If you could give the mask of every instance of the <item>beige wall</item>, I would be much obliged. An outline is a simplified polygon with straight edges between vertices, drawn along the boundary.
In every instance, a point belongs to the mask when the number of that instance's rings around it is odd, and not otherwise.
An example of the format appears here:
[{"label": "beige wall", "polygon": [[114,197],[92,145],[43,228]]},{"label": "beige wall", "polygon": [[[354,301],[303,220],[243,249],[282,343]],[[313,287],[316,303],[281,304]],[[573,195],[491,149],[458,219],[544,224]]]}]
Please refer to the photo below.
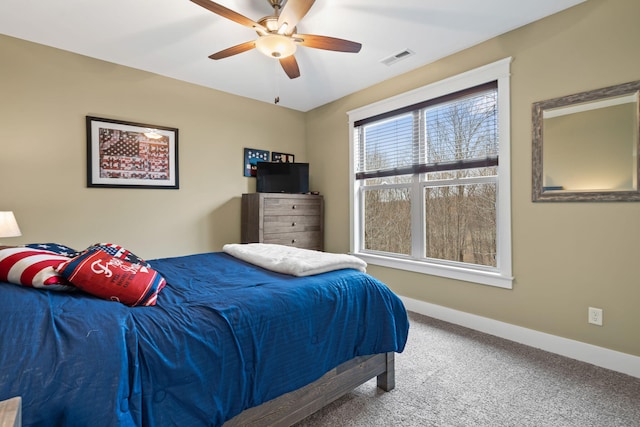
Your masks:
[{"label": "beige wall", "polygon": [[[347,251],[349,247],[348,154],[348,111],[509,56],[513,56],[511,85],[512,209],[513,221],[512,225],[514,289],[508,290],[379,267],[370,266],[369,272],[385,281],[398,293],[409,297],[635,355],[640,355],[640,278],[637,267],[640,253],[640,203],[531,203],[531,103],[573,93],[640,79],[640,57],[638,53],[640,3],[636,0],[589,0],[583,4],[436,62],[307,113],[308,150],[309,160],[319,175],[315,185],[326,197],[326,248],[331,251]],[[586,324],[588,306],[604,308],[604,327]]]},{"label": "beige wall", "polygon": [[[514,290],[507,290],[372,266],[368,270],[405,296],[640,356],[640,282],[637,271],[640,235],[640,203],[531,203],[531,102],[640,79],[640,57],[638,53],[640,3],[636,0],[589,0],[584,4],[305,114],[2,36],[0,42],[0,210],[15,210],[24,236],[2,240],[6,243],[54,241],[81,248],[97,241],[119,242],[147,259],[221,249],[222,244],[239,240],[240,193],[254,190],[254,181],[241,175],[243,146],[295,153],[296,160],[311,161],[311,186],[326,195],[326,250],[341,252],[349,249],[348,148],[348,111],[512,55],[512,185]],[[85,188],[85,114],[180,128],[180,190],[134,190]],[[588,305],[604,308],[604,327],[586,324]]]},{"label": "beige wall", "polygon": [[[255,178],[245,178],[242,173],[244,147],[294,153],[300,162],[306,159],[304,114],[269,104],[254,101],[167,78],[0,35],[0,210],[14,210],[23,234],[21,238],[3,239],[3,243],[60,242],[80,249],[99,241],[120,243],[146,259],[222,249],[222,244],[240,240],[240,194],[255,191]],[[86,188],[86,115],[179,128],[179,190]]]}]

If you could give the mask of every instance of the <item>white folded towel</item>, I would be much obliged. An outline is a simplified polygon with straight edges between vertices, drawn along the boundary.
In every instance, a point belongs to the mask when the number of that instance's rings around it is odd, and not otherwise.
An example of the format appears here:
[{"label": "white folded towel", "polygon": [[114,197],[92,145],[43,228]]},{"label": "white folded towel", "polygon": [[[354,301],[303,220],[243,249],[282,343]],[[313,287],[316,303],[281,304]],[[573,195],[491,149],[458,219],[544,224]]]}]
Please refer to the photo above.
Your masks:
[{"label": "white folded towel", "polygon": [[272,271],[302,277],[340,269],[355,269],[362,272],[366,272],[366,262],[352,255],[331,253],[274,244],[251,243],[249,244],[226,244],[223,248],[224,252],[242,260]]}]

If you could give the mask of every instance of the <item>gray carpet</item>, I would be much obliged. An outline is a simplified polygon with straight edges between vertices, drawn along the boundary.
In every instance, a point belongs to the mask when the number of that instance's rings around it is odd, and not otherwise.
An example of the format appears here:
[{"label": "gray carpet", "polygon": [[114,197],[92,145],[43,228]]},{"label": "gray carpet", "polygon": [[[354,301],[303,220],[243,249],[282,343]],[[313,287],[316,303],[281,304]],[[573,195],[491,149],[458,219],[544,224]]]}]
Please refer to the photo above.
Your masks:
[{"label": "gray carpet", "polygon": [[628,427],[640,426],[640,379],[560,356],[410,312],[411,325],[407,347],[403,353],[396,355],[396,388],[387,394],[376,388],[375,380],[371,380],[296,425],[296,427],[321,426],[359,427],[382,426],[530,426]]}]

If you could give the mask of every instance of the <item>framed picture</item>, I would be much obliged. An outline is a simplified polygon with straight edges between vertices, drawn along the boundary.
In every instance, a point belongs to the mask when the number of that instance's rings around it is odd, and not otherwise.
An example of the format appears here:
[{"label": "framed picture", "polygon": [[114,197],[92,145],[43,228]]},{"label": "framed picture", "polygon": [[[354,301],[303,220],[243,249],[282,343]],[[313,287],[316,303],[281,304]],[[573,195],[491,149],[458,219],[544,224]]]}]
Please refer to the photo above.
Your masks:
[{"label": "framed picture", "polygon": [[294,163],[295,161],[295,157],[293,154],[274,152],[272,152],[271,159],[272,162],[290,163]]},{"label": "framed picture", "polygon": [[87,187],[94,187],[179,189],[178,162],[178,129],[155,125],[129,122],[86,116],[87,138]]},{"label": "framed picture", "polygon": [[269,162],[269,151],[250,148],[244,148],[244,170],[243,172],[245,177],[256,177],[257,162]]}]

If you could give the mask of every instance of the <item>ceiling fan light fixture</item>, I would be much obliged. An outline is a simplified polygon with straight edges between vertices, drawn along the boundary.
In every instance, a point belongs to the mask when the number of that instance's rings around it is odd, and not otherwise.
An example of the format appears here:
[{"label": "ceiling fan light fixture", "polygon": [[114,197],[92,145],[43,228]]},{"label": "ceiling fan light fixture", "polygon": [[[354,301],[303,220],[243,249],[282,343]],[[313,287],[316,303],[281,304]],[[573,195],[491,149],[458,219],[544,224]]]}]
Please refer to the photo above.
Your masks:
[{"label": "ceiling fan light fixture", "polygon": [[257,50],[270,57],[280,59],[285,58],[294,54],[296,50],[297,46],[293,39],[279,34],[269,34],[258,38],[255,42],[255,46]]},{"label": "ceiling fan light fixture", "polygon": [[287,31],[289,26],[287,22],[284,22],[281,26],[277,31],[277,33],[283,35],[281,34],[286,34]]}]

